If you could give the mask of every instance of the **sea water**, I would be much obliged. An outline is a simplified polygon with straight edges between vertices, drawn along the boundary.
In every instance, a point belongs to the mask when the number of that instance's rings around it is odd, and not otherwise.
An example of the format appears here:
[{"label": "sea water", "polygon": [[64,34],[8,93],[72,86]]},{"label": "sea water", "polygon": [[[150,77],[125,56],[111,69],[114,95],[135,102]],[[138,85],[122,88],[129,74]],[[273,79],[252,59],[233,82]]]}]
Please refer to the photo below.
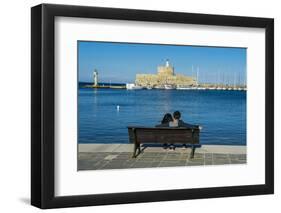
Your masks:
[{"label": "sea water", "polygon": [[182,120],[191,124],[198,124],[203,127],[200,136],[200,143],[207,144],[240,145],[246,145],[246,91],[208,90],[158,90],[154,89],[148,90],[105,89],[79,88],[78,95],[78,143],[129,143],[127,126],[139,126],[152,127],[160,123],[165,113],[172,113],[177,110],[181,112]]}]

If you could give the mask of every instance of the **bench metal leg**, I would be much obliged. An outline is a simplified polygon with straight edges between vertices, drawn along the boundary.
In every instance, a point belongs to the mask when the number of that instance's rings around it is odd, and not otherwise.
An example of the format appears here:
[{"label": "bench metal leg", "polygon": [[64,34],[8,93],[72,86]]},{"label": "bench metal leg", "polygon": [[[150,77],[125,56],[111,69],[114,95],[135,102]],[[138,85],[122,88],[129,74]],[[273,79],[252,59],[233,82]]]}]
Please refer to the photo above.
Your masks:
[{"label": "bench metal leg", "polygon": [[135,144],[134,143],[134,147],[133,156],[131,157],[136,158],[137,145]]},{"label": "bench metal leg", "polygon": [[192,146],[192,148],[190,156],[191,159],[194,158],[195,148],[195,146]]},{"label": "bench metal leg", "polygon": [[[140,144],[134,144],[134,149],[133,156],[131,157],[136,158],[137,156],[138,155],[141,153]],[[137,152],[138,149],[138,154]]]},{"label": "bench metal leg", "polygon": [[141,152],[141,148],[139,143],[138,148],[138,156]]}]

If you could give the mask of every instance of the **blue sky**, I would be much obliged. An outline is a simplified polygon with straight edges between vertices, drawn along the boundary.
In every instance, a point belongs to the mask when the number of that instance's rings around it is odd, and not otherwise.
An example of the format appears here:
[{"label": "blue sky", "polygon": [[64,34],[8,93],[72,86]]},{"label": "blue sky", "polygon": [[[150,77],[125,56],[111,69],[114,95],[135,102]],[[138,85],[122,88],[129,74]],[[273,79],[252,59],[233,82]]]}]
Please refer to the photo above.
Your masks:
[{"label": "blue sky", "polygon": [[197,70],[199,70],[199,83],[226,83],[230,84],[237,83],[244,83],[246,74],[246,48],[212,47],[190,46],[170,45],[148,44],[124,43],[103,42],[85,41],[78,41],[78,64],[79,82],[92,82],[92,74],[94,69],[98,69],[100,82],[124,83],[130,83],[134,82],[137,73],[149,73],[153,74],[157,73],[157,66],[165,64],[165,60],[169,59],[170,63],[174,68],[176,74],[183,74],[191,76],[196,76]]}]

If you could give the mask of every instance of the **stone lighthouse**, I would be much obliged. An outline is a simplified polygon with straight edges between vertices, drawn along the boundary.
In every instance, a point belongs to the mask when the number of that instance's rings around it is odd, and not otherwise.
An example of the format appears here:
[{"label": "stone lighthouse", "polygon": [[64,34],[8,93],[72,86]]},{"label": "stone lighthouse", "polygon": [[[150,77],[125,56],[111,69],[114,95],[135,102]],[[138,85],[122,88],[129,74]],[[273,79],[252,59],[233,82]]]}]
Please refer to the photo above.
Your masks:
[{"label": "stone lighthouse", "polygon": [[93,78],[94,86],[98,86],[98,73],[96,69],[95,69],[93,73]]}]

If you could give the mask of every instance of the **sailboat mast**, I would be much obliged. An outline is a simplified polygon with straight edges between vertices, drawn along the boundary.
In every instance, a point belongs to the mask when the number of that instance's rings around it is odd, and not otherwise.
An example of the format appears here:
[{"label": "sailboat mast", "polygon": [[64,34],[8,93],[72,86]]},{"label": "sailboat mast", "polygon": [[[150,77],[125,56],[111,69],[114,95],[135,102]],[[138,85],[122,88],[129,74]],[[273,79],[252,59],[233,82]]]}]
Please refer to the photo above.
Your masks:
[{"label": "sailboat mast", "polygon": [[192,75],[191,75],[194,79],[194,73],[193,64],[192,66]]},{"label": "sailboat mast", "polygon": [[199,67],[197,67],[197,78],[196,76],[197,83],[197,87],[199,83]]},{"label": "sailboat mast", "polygon": [[234,87],[236,87],[236,71],[234,74]]}]

